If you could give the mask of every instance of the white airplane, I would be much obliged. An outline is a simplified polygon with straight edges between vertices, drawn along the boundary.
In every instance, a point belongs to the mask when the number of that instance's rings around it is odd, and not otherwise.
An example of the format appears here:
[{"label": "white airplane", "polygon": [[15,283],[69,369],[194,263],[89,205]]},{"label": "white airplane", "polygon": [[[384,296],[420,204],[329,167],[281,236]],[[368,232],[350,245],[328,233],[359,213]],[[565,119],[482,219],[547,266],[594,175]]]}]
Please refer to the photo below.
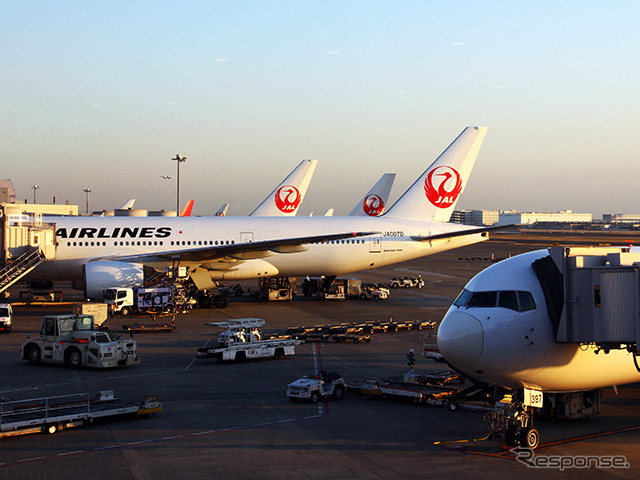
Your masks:
[{"label": "white airplane", "polygon": [[302,161],[271,193],[249,216],[295,216],[299,207],[303,200],[314,172],[317,165],[317,160],[312,160],[308,159]]},{"label": "white airplane", "polygon": [[129,286],[142,284],[145,269],[160,271],[175,266],[187,267],[191,278],[199,290],[212,289],[219,280],[227,281],[275,276],[333,276],[396,263],[476,243],[487,239],[487,229],[447,223],[458,199],[463,191],[486,133],[485,127],[467,127],[456,139],[383,216],[305,217],[49,217],[49,223],[55,223],[57,244],[55,258],[41,263],[30,275],[31,279],[74,280],[77,287],[83,286],[88,297],[95,299],[104,288],[116,285]]},{"label": "white airplane", "polygon": [[[395,179],[395,173],[385,173],[379,180],[357,204],[349,214],[349,216],[378,216],[382,215],[387,204],[391,188]],[[330,207],[324,215],[333,217],[334,209]]]},{"label": "white airplane", "polygon": [[229,203],[225,203],[215,212],[214,216],[218,217],[222,217],[226,216],[227,211],[229,207]]},{"label": "white airplane", "polygon": [[[311,160],[307,159],[302,161],[256,208],[249,216],[295,216],[308,188],[311,179],[317,165],[317,160]],[[213,216],[222,217],[226,216],[229,204],[225,202]]]},{"label": "white airplane", "polygon": [[351,216],[379,216],[383,214],[386,208],[391,189],[395,179],[396,173],[385,173],[380,179],[353,209],[349,214]]},{"label": "white airplane", "polygon": [[[541,282],[536,272],[542,268],[549,273],[549,264],[563,264],[563,260],[558,260],[558,250],[537,250],[504,260],[485,269],[470,280],[443,318],[438,330],[437,341],[440,352],[451,366],[482,384],[499,386],[512,391],[515,399],[524,404],[519,414],[526,424],[531,420],[526,407],[551,408],[558,409],[567,397],[561,394],[568,392],[586,392],[589,404],[600,395],[593,390],[640,381],[640,372],[633,354],[625,349],[604,349],[606,353],[596,354],[601,350],[595,347],[595,339],[587,334],[580,343],[562,337],[563,332],[572,330],[561,322],[567,322],[567,315],[580,319],[583,331],[588,324],[590,315],[602,315],[599,302],[594,306],[589,297],[604,297],[606,287],[603,280],[602,292],[592,284],[592,273],[585,268],[578,269],[575,278],[587,280],[589,284],[580,292],[575,285],[568,289],[561,284],[571,272],[567,268],[557,274],[543,273],[542,277],[555,279]],[[540,435],[529,425],[520,425],[524,445],[535,449]],[[582,249],[592,255],[591,260],[573,260],[576,266],[594,264],[595,250]],[[598,266],[611,271],[612,261],[604,254]],[[636,254],[636,260],[640,259],[640,249],[626,249]],[[578,394],[572,402],[583,402],[583,397]],[[531,400],[532,391],[537,400]]]}]

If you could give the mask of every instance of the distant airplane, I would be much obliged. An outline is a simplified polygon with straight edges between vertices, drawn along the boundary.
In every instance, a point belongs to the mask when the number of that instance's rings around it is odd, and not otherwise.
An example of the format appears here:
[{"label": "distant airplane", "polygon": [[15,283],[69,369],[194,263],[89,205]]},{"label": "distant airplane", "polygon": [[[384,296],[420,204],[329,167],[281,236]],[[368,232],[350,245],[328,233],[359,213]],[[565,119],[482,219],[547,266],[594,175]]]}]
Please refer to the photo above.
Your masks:
[{"label": "distant airplane", "polygon": [[157,175],[160,177],[167,180],[172,178],[172,176],[170,175]]},{"label": "distant airplane", "polygon": [[218,217],[222,217],[226,216],[227,211],[229,207],[229,203],[225,203],[215,212],[214,216]]},{"label": "distant airplane", "polygon": [[128,209],[133,208],[134,204],[136,199],[132,199],[134,198],[130,199],[126,202],[120,207],[120,210],[124,210]]},{"label": "distant airplane", "polygon": [[314,160],[307,159],[302,161],[271,193],[260,205],[250,213],[249,217],[258,216],[295,216],[303,200],[318,162]]},{"label": "distant airplane", "polygon": [[[487,229],[447,223],[470,174],[486,132],[486,128],[468,126],[456,139],[401,197],[386,214],[379,217],[359,216],[333,217],[131,217],[49,217],[48,222],[56,224],[57,247],[55,259],[44,261],[30,275],[31,279],[74,280],[76,285],[82,281],[89,297],[97,297],[104,287],[141,285],[145,268],[159,271],[179,265],[187,268],[191,279],[200,291],[215,288],[215,282],[275,276],[323,275],[328,277],[396,263],[487,240]],[[281,211],[294,212],[297,208],[297,194],[291,190],[277,189],[273,194]]]},{"label": "distant airplane", "polygon": [[379,216],[383,214],[388,201],[391,189],[395,179],[396,173],[385,173],[380,179],[353,209],[349,214],[351,216]]},{"label": "distant airplane", "polygon": [[185,205],[185,206],[181,212],[180,212],[179,216],[184,217],[192,216],[191,215],[192,209],[194,204],[194,200],[189,200]]}]

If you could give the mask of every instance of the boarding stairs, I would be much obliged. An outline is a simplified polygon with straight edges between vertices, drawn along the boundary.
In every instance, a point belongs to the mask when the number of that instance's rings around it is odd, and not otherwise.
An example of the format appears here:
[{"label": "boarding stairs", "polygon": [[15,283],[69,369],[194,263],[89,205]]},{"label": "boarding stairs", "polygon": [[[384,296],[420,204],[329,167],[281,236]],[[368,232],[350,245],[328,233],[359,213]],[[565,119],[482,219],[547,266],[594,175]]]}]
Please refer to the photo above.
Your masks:
[{"label": "boarding stairs", "polygon": [[25,276],[40,264],[46,258],[44,253],[40,247],[34,246],[29,248],[25,253],[15,259],[10,261],[0,272],[0,293],[2,293],[12,285]]}]

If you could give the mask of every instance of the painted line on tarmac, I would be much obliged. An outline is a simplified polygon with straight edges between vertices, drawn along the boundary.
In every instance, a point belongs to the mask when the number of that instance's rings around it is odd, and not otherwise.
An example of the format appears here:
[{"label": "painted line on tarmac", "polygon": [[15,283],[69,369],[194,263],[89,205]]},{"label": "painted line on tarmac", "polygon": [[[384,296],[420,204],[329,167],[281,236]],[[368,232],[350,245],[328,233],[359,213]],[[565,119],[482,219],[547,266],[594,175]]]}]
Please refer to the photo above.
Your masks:
[{"label": "painted line on tarmac", "polygon": [[[192,366],[196,359],[196,357],[194,356],[188,366],[186,367],[184,371],[188,371],[191,366]],[[202,348],[208,347],[207,346],[210,340],[209,338],[205,343]]]},{"label": "painted line on tarmac", "polygon": [[83,454],[94,453],[112,449],[121,449],[134,448],[145,445],[156,443],[168,442],[211,435],[220,434],[241,430],[247,430],[286,423],[312,420],[316,420],[325,417],[321,414],[302,417],[298,419],[294,418],[285,419],[272,422],[267,422],[245,426],[228,427],[223,429],[196,432],[186,435],[177,435],[125,443],[121,445],[117,444],[97,447],[87,450],[81,450],[59,453],[54,455],[25,458],[10,462],[0,463],[0,468],[33,462],[57,459]]}]

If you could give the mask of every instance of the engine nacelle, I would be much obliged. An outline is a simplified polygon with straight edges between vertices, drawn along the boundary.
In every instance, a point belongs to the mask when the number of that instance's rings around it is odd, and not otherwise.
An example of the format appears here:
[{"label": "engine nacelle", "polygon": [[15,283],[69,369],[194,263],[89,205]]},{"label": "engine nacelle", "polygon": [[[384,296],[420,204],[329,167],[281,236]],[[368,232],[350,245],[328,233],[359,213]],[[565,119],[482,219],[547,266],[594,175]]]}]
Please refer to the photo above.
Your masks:
[{"label": "engine nacelle", "polygon": [[85,298],[97,300],[103,300],[102,291],[107,288],[112,287],[130,288],[137,287],[142,287],[144,283],[144,268],[142,264],[121,262],[119,261],[97,261],[86,263],[83,268],[84,292]]}]

